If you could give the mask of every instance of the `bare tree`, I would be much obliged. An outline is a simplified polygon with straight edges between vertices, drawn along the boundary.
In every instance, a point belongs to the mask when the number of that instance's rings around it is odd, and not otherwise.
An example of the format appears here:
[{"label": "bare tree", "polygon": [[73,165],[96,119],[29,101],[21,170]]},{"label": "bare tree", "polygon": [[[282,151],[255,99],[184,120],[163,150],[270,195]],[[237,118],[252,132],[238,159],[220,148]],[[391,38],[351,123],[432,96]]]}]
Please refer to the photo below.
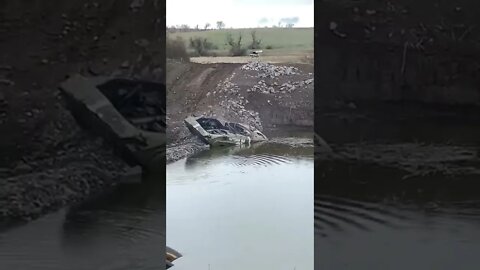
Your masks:
[{"label": "bare tree", "polygon": [[199,56],[204,56],[209,55],[209,51],[213,49],[219,49],[216,45],[209,41],[205,38],[196,37],[194,38],[191,37],[189,41],[190,45],[190,47],[194,49]]},{"label": "bare tree", "polygon": [[259,49],[261,48],[261,44],[260,46],[262,40],[258,39],[257,40],[256,31],[254,30],[251,32],[252,42],[249,47],[251,48],[249,49]]},{"label": "bare tree", "polygon": [[227,33],[226,41],[227,43],[230,47],[230,51],[233,57],[234,56],[241,56],[246,55],[247,50],[246,48],[242,46],[242,35],[240,32],[237,40],[234,40],[234,39],[230,33],[228,35]]},{"label": "bare tree", "polygon": [[210,27],[210,23],[206,23],[204,29],[205,30],[206,30]]},{"label": "bare tree", "polygon": [[217,21],[216,24],[218,29],[223,29],[225,27],[225,23],[222,21]]}]

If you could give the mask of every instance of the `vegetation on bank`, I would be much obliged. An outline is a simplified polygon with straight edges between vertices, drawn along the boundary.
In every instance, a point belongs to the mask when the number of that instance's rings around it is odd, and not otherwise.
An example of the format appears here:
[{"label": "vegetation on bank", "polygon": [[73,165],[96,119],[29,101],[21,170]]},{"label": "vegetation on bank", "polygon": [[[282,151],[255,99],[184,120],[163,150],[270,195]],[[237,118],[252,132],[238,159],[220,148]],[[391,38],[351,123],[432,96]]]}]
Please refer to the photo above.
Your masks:
[{"label": "vegetation on bank", "polygon": [[176,37],[172,37],[168,35],[167,34],[166,45],[166,57],[170,59],[174,59],[182,61],[189,61],[190,56],[189,55],[185,42],[182,37],[178,36]]},{"label": "vegetation on bank", "polygon": [[304,51],[313,50],[314,44],[314,37],[313,28],[253,28],[251,29],[225,29],[197,31],[168,33],[167,42],[167,57],[177,59],[185,59],[189,56],[239,56],[246,55],[249,49],[256,49],[275,50],[280,52],[289,51]]}]

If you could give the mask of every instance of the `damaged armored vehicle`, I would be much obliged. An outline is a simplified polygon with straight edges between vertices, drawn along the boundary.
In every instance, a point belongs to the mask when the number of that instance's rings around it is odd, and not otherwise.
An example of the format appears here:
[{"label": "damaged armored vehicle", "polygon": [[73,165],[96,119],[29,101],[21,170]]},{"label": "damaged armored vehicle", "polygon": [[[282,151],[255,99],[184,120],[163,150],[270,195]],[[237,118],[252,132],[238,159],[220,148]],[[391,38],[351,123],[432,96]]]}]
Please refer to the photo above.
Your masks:
[{"label": "damaged armored vehicle", "polygon": [[143,167],[149,167],[149,163],[156,158],[163,156],[166,142],[165,127],[165,84],[129,79],[102,77],[87,77],[76,75],[63,82],[60,87],[64,94],[69,108],[73,115],[83,127],[96,133],[108,142],[113,144],[117,153],[132,166],[139,165]]},{"label": "damaged armored vehicle", "polygon": [[[165,84],[131,79],[104,77],[87,77],[76,75],[62,83],[60,87],[66,99],[69,110],[79,123],[85,128],[92,131],[114,145],[116,152],[128,163],[132,166],[153,167],[151,163],[155,164],[155,157],[164,157],[166,140],[165,130],[166,126],[165,119]],[[180,253],[166,246],[166,269],[172,267],[175,260],[183,256]]]},{"label": "damaged armored vehicle", "polygon": [[200,117],[195,117],[191,116],[184,120],[187,127],[193,134],[199,137],[202,141],[212,146],[248,145],[252,143],[269,140],[261,131],[249,125],[239,123],[227,122],[223,123],[219,120],[214,118]]}]

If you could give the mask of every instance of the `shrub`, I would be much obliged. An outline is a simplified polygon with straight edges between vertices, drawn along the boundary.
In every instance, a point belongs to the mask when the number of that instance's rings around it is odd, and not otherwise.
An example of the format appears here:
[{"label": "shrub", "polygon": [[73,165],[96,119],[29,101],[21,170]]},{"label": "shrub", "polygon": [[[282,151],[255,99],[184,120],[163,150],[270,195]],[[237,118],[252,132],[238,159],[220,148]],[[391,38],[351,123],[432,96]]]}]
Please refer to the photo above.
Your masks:
[{"label": "shrub", "polygon": [[205,38],[196,37],[194,38],[190,38],[190,47],[195,51],[197,55],[202,56],[208,56],[210,50],[219,49],[216,45],[209,41]]},{"label": "shrub", "polygon": [[240,32],[238,39],[236,40],[235,41],[231,34],[228,34],[226,40],[227,38],[227,43],[230,47],[230,52],[232,56],[243,56],[247,54],[247,48],[243,47],[242,44],[242,36]]},{"label": "shrub", "polygon": [[256,33],[256,31],[252,31],[251,33],[252,41],[250,45],[249,46],[250,49],[261,49],[261,44],[262,40],[257,38]]},{"label": "shrub", "polygon": [[170,59],[175,59],[183,61],[189,61],[189,57],[184,40],[180,37],[176,37],[175,39],[169,38],[167,36],[166,45],[166,57]]},{"label": "shrub", "polygon": [[265,48],[269,50],[274,48],[273,47],[272,45],[267,45]]}]

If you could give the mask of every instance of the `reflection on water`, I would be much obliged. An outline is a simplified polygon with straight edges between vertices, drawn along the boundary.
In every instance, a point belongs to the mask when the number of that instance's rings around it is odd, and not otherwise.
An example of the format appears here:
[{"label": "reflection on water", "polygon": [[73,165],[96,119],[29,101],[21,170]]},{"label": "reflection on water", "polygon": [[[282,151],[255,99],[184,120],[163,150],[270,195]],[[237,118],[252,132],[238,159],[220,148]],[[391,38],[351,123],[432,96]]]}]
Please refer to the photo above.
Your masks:
[{"label": "reflection on water", "polygon": [[150,181],[139,184],[122,185],[112,192],[90,202],[55,213],[20,227],[14,228],[0,233],[0,269],[55,269],[89,270],[94,269],[116,270],[125,269],[163,269],[165,265],[165,200],[165,176],[152,176]]},{"label": "reflection on water", "polygon": [[[321,270],[340,269],[387,269],[391,270],[416,269],[464,269],[469,270],[479,269],[480,255],[480,183],[477,175],[443,176],[439,173],[435,174],[420,174],[413,178],[405,178],[406,172],[395,167],[385,167],[373,162],[363,162],[359,161],[320,160],[315,164],[316,188],[314,207],[315,223],[315,269]],[[415,142],[426,145],[434,143],[435,147],[426,150],[420,147],[405,147],[406,155],[398,155],[413,165],[423,164],[422,155],[414,156],[421,150],[425,151],[425,156],[440,160],[438,167],[443,168],[449,158],[455,157],[456,152],[449,149],[469,147],[478,147],[480,130],[478,125],[463,124],[458,122],[436,120],[408,121],[399,122],[388,119],[381,121],[376,118],[351,121],[322,118],[315,127],[329,143],[341,145],[345,143],[358,144],[363,141],[373,144],[401,146],[407,142]],[[462,161],[454,163],[463,168],[476,165],[475,164]],[[367,152],[358,146],[359,157]],[[374,155],[379,153],[373,147],[365,150],[371,151]]]},{"label": "reflection on water", "polygon": [[167,244],[178,249],[185,256],[175,262],[175,268],[179,270],[194,269],[313,269],[313,164],[313,147],[297,147],[290,144],[274,143],[255,144],[248,148],[227,148],[205,151],[193,157],[167,165]]},{"label": "reflection on water", "polygon": [[380,207],[376,204],[348,199],[339,197],[323,195],[315,196],[314,208],[315,224],[316,230],[325,236],[329,229],[333,229],[337,231],[345,231],[351,228],[358,229],[364,231],[371,231],[370,224],[377,224],[394,228],[400,222],[408,219],[407,216],[402,215],[385,207]]},{"label": "reflection on water", "polygon": [[399,201],[387,196],[382,199],[357,196],[350,198],[344,194],[340,195],[326,194],[315,196],[315,269],[478,269],[480,244],[480,198],[458,201],[439,201],[429,202],[407,201]]}]

